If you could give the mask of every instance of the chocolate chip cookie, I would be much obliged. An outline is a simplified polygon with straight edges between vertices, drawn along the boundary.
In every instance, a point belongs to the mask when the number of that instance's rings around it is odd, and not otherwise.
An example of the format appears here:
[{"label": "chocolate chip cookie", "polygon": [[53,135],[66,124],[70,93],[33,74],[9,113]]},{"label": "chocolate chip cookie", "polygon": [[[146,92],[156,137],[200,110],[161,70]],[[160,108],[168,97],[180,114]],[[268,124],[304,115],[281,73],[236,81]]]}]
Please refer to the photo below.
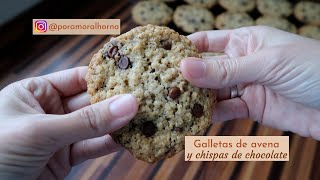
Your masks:
[{"label": "chocolate chip cookie", "polygon": [[91,97],[91,103],[95,103],[118,94],[129,93],[133,94],[137,98],[139,105],[139,109],[137,115],[128,125],[113,133],[111,135],[115,141],[121,144],[131,152],[137,158],[147,162],[153,162],[173,155],[184,149],[184,137],[188,135],[203,135],[209,126],[211,121],[212,111],[215,101],[215,94],[211,91],[207,89],[203,89],[193,86],[185,80],[180,71],[180,61],[186,57],[200,57],[194,45],[185,37],[166,27],[148,25],[135,28],[124,34],[110,40],[91,60],[86,78],[89,93]]},{"label": "chocolate chip cookie", "polygon": [[208,8],[214,7],[212,6],[215,5],[217,1],[218,0],[183,0],[186,2],[190,4],[191,5],[203,7]]},{"label": "chocolate chip cookie", "polygon": [[245,12],[253,10],[255,7],[255,0],[219,0],[219,4],[225,9],[232,12]]},{"label": "chocolate chip cookie", "polygon": [[133,19],[137,24],[142,25],[152,24],[157,25],[166,25],[173,20],[172,19],[173,10],[164,3],[163,2],[155,1],[140,1],[142,2],[138,2],[133,8],[132,11],[132,15]]},{"label": "chocolate chip cookie", "polygon": [[271,16],[275,16],[282,17],[280,16],[286,17],[292,14],[292,5],[289,1],[285,0],[257,0],[257,9],[264,15]]},{"label": "chocolate chip cookie", "polygon": [[297,31],[297,30],[294,24],[291,23],[286,19],[280,17],[262,16],[263,17],[259,17],[256,21],[256,25],[263,25],[272,27],[285,31],[293,33],[296,33]]},{"label": "chocolate chip cookie", "polygon": [[254,25],[254,20],[246,13],[239,13],[225,12],[217,16],[216,23],[216,28],[219,29],[233,29],[242,27],[246,26],[250,26]]},{"label": "chocolate chip cookie", "polygon": [[302,22],[315,25],[320,25],[320,3],[318,2],[313,2],[303,1],[298,3],[297,3],[294,9],[294,14],[297,19]]},{"label": "chocolate chip cookie", "polygon": [[188,33],[192,33],[194,32],[208,30],[212,30],[214,27],[214,17],[210,11],[204,8],[192,6],[190,5],[183,5],[178,7],[177,7],[176,11],[175,9],[173,20],[177,27]]},{"label": "chocolate chip cookie", "polygon": [[305,25],[301,27],[300,27],[298,32],[300,33],[298,34],[306,37],[320,40],[320,28],[319,26],[311,25]]}]

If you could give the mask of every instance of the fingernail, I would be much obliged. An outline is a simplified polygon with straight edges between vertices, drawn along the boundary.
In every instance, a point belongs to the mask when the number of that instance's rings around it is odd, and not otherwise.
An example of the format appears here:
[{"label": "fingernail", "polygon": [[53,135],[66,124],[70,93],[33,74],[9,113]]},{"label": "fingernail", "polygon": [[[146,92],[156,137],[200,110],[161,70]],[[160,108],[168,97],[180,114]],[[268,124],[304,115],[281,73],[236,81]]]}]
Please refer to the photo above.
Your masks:
[{"label": "fingernail", "polygon": [[184,61],[186,61],[186,63],[185,63],[187,70],[187,72],[191,78],[199,78],[203,76],[204,76],[206,69],[206,64],[200,60],[197,60],[189,59]]},{"label": "fingernail", "polygon": [[122,117],[127,116],[133,113],[135,106],[135,99],[132,95],[128,94],[121,96],[115,100],[111,102],[110,106],[109,104],[109,109],[113,117]]}]

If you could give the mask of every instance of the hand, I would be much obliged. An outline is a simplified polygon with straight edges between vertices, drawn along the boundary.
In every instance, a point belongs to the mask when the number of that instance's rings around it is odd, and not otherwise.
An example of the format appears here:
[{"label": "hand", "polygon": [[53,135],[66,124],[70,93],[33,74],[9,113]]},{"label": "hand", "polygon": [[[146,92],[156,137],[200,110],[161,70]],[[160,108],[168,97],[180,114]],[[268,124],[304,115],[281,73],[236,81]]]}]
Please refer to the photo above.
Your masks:
[{"label": "hand", "polygon": [[220,89],[238,85],[239,93],[240,97],[219,102],[216,106],[213,113],[213,121],[222,121],[240,118],[251,118],[263,124],[268,125],[283,130],[288,130],[299,134],[303,136],[310,136],[320,141],[320,41],[310,39],[268,27],[257,26],[255,27],[248,27],[232,30],[227,30],[200,32],[190,35],[189,38],[201,52],[223,52],[226,54],[218,57],[211,57],[207,59],[187,58],[181,62],[181,70],[185,78],[194,85],[205,88]]},{"label": "hand", "polygon": [[51,74],[45,76],[27,79],[12,84],[3,89],[0,94],[0,179],[63,179],[68,173],[73,166],[90,158],[94,158],[108,154],[120,148],[112,139],[108,134],[120,128],[129,122],[133,118],[137,111],[138,107],[136,99],[131,95],[119,95],[93,105],[89,105],[89,98],[86,92],[86,83],[84,79],[88,67],[80,67]]}]

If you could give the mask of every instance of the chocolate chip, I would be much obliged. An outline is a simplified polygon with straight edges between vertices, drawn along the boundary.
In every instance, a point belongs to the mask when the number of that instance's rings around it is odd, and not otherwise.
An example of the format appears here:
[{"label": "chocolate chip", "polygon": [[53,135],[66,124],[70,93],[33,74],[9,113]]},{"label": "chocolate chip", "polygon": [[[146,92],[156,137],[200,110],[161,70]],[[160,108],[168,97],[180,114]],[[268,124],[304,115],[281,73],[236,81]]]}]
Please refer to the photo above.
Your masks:
[{"label": "chocolate chip", "polygon": [[114,58],[114,57],[118,52],[118,48],[116,46],[112,46],[108,51],[108,57],[110,58]]},{"label": "chocolate chip", "polygon": [[124,56],[122,56],[119,61],[118,63],[118,67],[121,69],[125,70],[125,69],[129,68],[129,67],[131,63],[128,57]]},{"label": "chocolate chip", "polygon": [[184,130],[180,127],[176,127],[175,126],[174,131],[178,132],[182,132]]},{"label": "chocolate chip", "polygon": [[172,46],[172,44],[167,40],[161,40],[160,43],[161,47],[166,50],[171,50]]},{"label": "chocolate chip", "polygon": [[149,137],[153,135],[154,135],[157,130],[157,127],[152,123],[154,122],[148,121],[147,121],[143,123],[141,127],[141,130],[143,134],[147,137]]},{"label": "chocolate chip", "polygon": [[181,90],[177,87],[173,87],[171,88],[170,89],[168,95],[170,98],[174,100],[178,98],[181,94]]},{"label": "chocolate chip", "polygon": [[193,107],[192,111],[192,115],[197,118],[201,117],[203,114],[203,106],[199,104],[195,104]]}]

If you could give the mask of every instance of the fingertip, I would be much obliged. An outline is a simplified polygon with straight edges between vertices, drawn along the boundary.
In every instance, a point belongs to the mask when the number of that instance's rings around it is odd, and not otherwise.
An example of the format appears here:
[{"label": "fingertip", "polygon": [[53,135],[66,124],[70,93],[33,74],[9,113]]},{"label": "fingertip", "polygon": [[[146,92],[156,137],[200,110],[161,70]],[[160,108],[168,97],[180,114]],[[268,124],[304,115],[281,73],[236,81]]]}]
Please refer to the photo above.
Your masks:
[{"label": "fingertip", "polygon": [[187,71],[187,67],[188,59],[190,58],[186,58],[182,59],[182,60],[180,64],[180,69],[182,73],[182,74],[184,77],[185,78],[188,80],[190,79],[188,74]]},{"label": "fingertip", "polygon": [[138,110],[139,104],[137,99],[134,95],[130,94],[127,94],[130,100],[130,104],[131,103],[133,108],[132,111],[134,115],[138,112]]},{"label": "fingertip", "polygon": [[122,95],[121,95],[110,103],[109,107],[112,117],[132,117],[137,113],[138,109],[138,103],[136,98],[131,94],[124,94]]},{"label": "fingertip", "polygon": [[204,32],[196,32],[194,33],[193,33],[187,36],[187,38],[193,42],[196,41],[197,37],[199,37],[200,34]]},{"label": "fingertip", "polygon": [[198,83],[205,74],[206,72],[206,65],[201,58],[195,58],[191,57],[193,58],[186,58],[182,60],[181,65],[181,71],[183,75],[188,81],[197,85]]},{"label": "fingertip", "polygon": [[199,52],[204,52],[208,50],[209,43],[208,40],[207,33],[204,31],[199,31],[201,32],[197,32],[189,35],[186,37],[195,45]]},{"label": "fingertip", "polygon": [[213,110],[212,121],[212,123],[221,122],[222,122],[235,119],[248,118],[249,116],[248,110],[247,106],[245,102],[239,98],[233,98],[235,99],[230,99],[222,101],[217,103]]}]

